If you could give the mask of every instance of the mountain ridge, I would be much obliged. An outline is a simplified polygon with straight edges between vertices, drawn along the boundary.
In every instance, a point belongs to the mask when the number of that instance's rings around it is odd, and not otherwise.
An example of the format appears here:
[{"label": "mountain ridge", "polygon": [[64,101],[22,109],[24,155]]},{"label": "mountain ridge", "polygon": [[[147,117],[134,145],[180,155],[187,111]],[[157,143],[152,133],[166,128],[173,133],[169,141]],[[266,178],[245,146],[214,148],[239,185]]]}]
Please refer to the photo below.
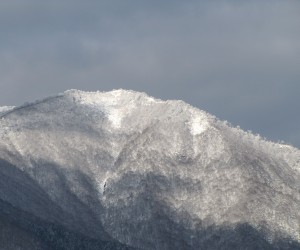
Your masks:
[{"label": "mountain ridge", "polygon": [[276,142],[268,139],[258,134],[256,134],[251,131],[246,131],[241,128],[237,124],[237,126],[232,125],[231,123],[225,120],[220,120],[215,116],[189,104],[184,101],[180,100],[164,100],[156,98],[150,96],[144,92],[134,91],[135,90],[118,89],[114,89],[108,92],[104,91],[84,91],[76,89],[70,89],[56,95],[49,96],[32,102],[27,102],[21,105],[17,106],[0,106],[0,117],[8,114],[17,110],[25,108],[39,104],[55,98],[63,98],[68,95],[73,96],[71,95],[90,94],[94,94],[117,93],[121,94],[121,92],[129,94],[135,94],[144,97],[149,100],[160,103],[169,102],[177,102],[182,104],[192,109],[200,111],[214,120],[222,123],[240,132],[244,132],[254,136],[258,137],[264,141],[274,144],[280,145],[281,148],[290,148],[295,150],[299,150],[298,148],[290,144],[285,144],[285,142],[278,141]]}]

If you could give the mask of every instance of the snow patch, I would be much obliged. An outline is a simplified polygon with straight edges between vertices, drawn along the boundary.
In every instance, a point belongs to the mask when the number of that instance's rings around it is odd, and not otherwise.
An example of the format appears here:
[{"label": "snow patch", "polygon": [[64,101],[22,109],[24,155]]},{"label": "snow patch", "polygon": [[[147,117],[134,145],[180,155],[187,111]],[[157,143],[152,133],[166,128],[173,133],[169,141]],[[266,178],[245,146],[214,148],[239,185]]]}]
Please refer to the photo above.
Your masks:
[{"label": "snow patch", "polygon": [[121,123],[124,116],[124,113],[123,115],[122,110],[118,109],[111,109],[108,113],[108,118],[111,123],[112,124],[114,128],[119,128],[121,127]]},{"label": "snow patch", "polygon": [[208,122],[206,117],[204,116],[206,115],[201,114],[197,112],[197,113],[192,114],[192,117],[190,122],[190,126],[191,134],[195,136],[196,135],[198,135],[202,133],[206,130],[208,126]]},{"label": "snow patch", "polygon": [[95,109],[101,110],[106,116],[114,129],[120,129],[122,122],[123,118],[133,110],[136,106],[132,100],[131,102],[131,97],[132,93],[130,91],[120,90],[115,90],[108,92],[87,92],[75,90],[70,90],[64,93],[71,94],[73,98],[75,98],[77,102],[83,105],[88,106]]},{"label": "snow patch", "polygon": [[3,106],[1,107],[0,108],[0,114],[3,113],[7,112],[13,109],[14,108],[16,107],[12,106]]}]

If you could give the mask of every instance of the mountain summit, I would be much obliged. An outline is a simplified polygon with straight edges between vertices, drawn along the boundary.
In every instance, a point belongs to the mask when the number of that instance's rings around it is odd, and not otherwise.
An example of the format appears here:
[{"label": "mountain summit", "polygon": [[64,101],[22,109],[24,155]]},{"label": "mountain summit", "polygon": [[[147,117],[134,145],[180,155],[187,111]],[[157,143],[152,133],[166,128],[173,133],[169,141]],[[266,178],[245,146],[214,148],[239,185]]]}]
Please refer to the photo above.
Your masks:
[{"label": "mountain summit", "polygon": [[0,249],[144,249],[148,250],[199,249],[300,249],[300,151],[290,146],[267,141],[259,136],[235,128],[207,113],[191,106],[182,101],[162,101],[138,92],[123,90],[115,90],[108,92],[85,92],[77,90],[70,90],[59,95],[18,107],[7,107],[0,109]]}]

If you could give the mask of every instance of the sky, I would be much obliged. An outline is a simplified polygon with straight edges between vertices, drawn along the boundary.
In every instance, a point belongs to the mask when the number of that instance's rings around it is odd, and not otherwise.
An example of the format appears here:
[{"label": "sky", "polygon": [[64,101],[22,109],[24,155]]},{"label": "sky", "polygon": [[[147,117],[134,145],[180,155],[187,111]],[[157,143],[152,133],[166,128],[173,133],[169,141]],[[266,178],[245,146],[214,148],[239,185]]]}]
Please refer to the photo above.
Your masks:
[{"label": "sky", "polygon": [[96,90],[104,91],[121,88],[142,91],[160,99],[181,99],[222,119],[274,141],[282,141],[300,148],[300,0],[282,0],[187,0],[183,1],[175,0],[105,0],[58,0],[45,1],[37,0],[0,0],[0,106],[9,105],[18,105],[62,92],[67,89]]}]

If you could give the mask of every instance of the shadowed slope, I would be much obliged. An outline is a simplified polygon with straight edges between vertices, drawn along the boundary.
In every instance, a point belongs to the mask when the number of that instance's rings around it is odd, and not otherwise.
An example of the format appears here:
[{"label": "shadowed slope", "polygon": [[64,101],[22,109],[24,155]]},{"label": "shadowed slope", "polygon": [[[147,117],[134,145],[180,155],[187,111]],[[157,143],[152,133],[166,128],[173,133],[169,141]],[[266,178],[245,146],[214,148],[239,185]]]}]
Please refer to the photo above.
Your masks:
[{"label": "shadowed slope", "polygon": [[[1,194],[0,205],[1,209],[0,216],[2,243],[6,242],[3,249],[24,249],[28,250],[41,249],[120,249],[133,249],[124,246],[108,236],[102,228],[101,223],[93,220],[87,221],[80,221],[79,210],[75,218],[70,211],[65,211],[61,208],[59,203],[55,204],[41,186],[26,174],[7,162],[0,159],[0,174],[1,172],[0,185]],[[69,206],[70,210],[76,210],[85,205],[74,196],[72,201],[72,193],[67,193],[65,198],[69,200]],[[93,216],[93,213],[85,215],[85,220],[89,216]],[[84,228],[84,223],[88,223],[88,227]],[[80,211],[85,211],[82,207]],[[63,182],[58,184],[63,185]]]},{"label": "shadowed slope", "polygon": [[[290,239],[279,239],[271,243],[267,241],[268,232],[266,228],[261,228],[259,231],[246,223],[242,224],[223,226],[210,225],[209,222],[199,220],[197,229],[189,229],[186,223],[192,220],[189,214],[184,213],[179,216],[169,206],[162,201],[158,201],[156,194],[157,190],[171,185],[170,181],[161,176],[148,175],[144,176],[124,176],[121,183],[115,185],[115,188],[127,189],[130,194],[130,183],[135,179],[140,179],[143,184],[143,192],[137,197],[132,205],[122,205],[123,214],[127,214],[132,218],[141,220],[138,224],[122,221],[122,214],[114,214],[113,210],[109,213],[112,217],[121,219],[117,222],[119,229],[129,231],[135,235],[141,233],[140,230],[145,230],[148,234],[154,234],[156,238],[152,242],[151,237],[147,238],[139,239],[141,248],[154,249],[242,249],[294,249],[300,249],[300,244]],[[78,232],[79,230],[72,231],[66,226],[61,224],[61,220],[52,221],[44,220],[17,207],[13,206],[7,202],[0,200],[1,214],[0,212],[1,234],[1,243],[6,245],[4,249],[26,249],[30,250],[41,249],[45,250],[52,249],[134,249],[123,246],[114,240],[105,241],[93,238]],[[41,204],[39,208],[40,213],[54,213],[56,205],[49,201],[47,207],[45,199],[48,195],[44,193],[44,202],[33,189],[39,190],[38,185],[34,186],[23,188],[19,187],[18,194],[16,194],[24,203],[29,202],[37,202]],[[0,161],[0,166],[2,177],[5,177],[5,185],[1,182],[1,190],[5,190],[5,187],[11,187],[13,181],[10,177],[7,172],[11,172],[14,176],[19,175],[16,179],[24,184],[28,178],[25,173],[18,173],[13,166],[4,161]],[[182,180],[177,179],[177,185],[183,185]],[[60,215],[63,220],[66,220],[66,215]],[[30,184],[34,184],[33,179]],[[138,206],[143,203],[143,207]],[[100,220],[98,225],[101,226]],[[47,210],[51,207],[51,211]]]}]

